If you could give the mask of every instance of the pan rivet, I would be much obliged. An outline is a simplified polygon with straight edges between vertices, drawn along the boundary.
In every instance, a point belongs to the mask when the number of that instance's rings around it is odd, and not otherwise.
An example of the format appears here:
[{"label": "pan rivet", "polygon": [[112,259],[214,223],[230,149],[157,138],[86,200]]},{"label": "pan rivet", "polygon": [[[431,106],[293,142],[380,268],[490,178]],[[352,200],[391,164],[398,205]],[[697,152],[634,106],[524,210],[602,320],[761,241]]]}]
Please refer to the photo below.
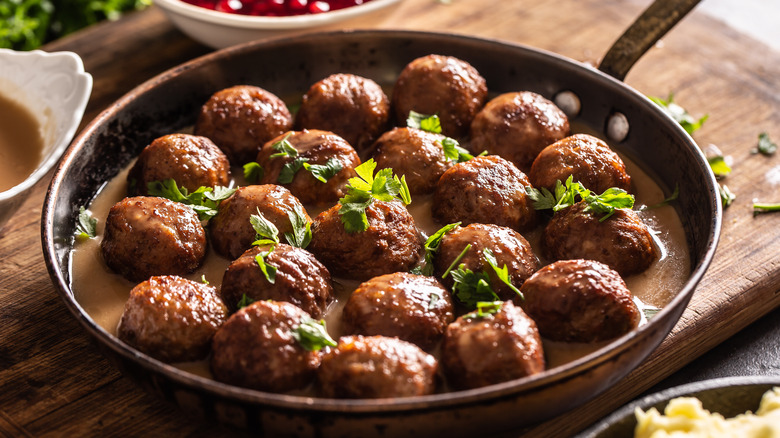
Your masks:
[{"label": "pan rivet", "polygon": [[614,142],[621,142],[626,138],[629,132],[629,122],[625,115],[619,112],[614,112],[609,118],[607,124],[607,135],[609,139]]},{"label": "pan rivet", "polygon": [[573,117],[577,116],[580,112],[581,108],[581,103],[579,98],[576,94],[571,91],[562,91],[555,96],[554,101],[557,106],[569,117]]}]

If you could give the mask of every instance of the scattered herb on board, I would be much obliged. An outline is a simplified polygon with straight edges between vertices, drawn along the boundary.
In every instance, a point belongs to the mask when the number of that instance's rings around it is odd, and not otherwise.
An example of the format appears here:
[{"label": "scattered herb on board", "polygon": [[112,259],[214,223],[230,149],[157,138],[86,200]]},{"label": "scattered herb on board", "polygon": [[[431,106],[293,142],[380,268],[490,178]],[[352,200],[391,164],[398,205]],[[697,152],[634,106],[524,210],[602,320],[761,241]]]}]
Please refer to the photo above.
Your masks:
[{"label": "scattered herb on board", "polygon": [[769,136],[766,132],[761,132],[758,137],[758,142],[756,148],[754,149],[754,153],[760,153],[766,156],[770,156],[775,154],[779,146],[771,140]]},{"label": "scattered herb on board", "polygon": [[[419,113],[414,111],[410,111],[407,121],[407,127],[418,129],[441,135],[442,131],[439,115],[428,115]],[[446,159],[458,163],[468,161],[475,157],[467,150],[461,147],[458,141],[449,137],[446,137],[440,141]],[[479,156],[486,155],[488,151],[484,151]]]},{"label": "scattered herb on board", "polygon": [[324,320],[316,320],[305,314],[301,319],[299,324],[292,332],[293,337],[302,347],[308,351],[318,351],[327,346],[335,347],[338,343],[328,334]]},{"label": "scattered herb on board", "polygon": [[681,106],[674,102],[674,96],[672,92],[670,92],[668,98],[665,100],[661,98],[650,96],[647,97],[667,112],[674,120],[678,122],[689,135],[691,135],[696,131],[701,128],[704,123],[708,119],[708,115],[704,115],[702,118],[697,119],[690,114]]},{"label": "scattered herb on board", "polygon": [[355,168],[358,176],[349,179],[347,186],[347,194],[339,200],[340,207],[339,214],[346,231],[352,233],[365,231],[369,226],[366,214],[366,210],[375,200],[388,201],[398,200],[407,205],[411,202],[411,196],[404,176],[399,179],[390,168],[381,169],[374,176],[374,171],[377,165],[372,158]]},{"label": "scattered herb on board", "polygon": [[189,206],[195,210],[201,221],[205,221],[217,214],[219,202],[231,196],[237,189],[219,186],[213,188],[200,186],[196,191],[191,193],[184,187],[179,187],[173,178],[162,181],[154,181],[147,184],[149,195],[166,198],[173,201],[182,203]]},{"label": "scattered herb on board", "polygon": [[730,190],[725,184],[719,184],[718,187],[722,205],[725,208],[729,207],[733,202],[736,198],[736,195],[732,192]]},{"label": "scattered herb on board", "polygon": [[274,143],[271,147],[278,152],[270,156],[271,159],[282,157],[290,158],[291,160],[283,166],[277,179],[278,184],[288,184],[292,182],[298,171],[302,168],[308,171],[318,180],[323,183],[327,183],[329,179],[336,175],[343,167],[340,161],[334,157],[329,159],[324,165],[316,164],[309,164],[307,158],[299,156],[299,152],[295,148],[288,140],[291,133],[280,140]]},{"label": "scattered herb on board", "polygon": [[613,187],[606,190],[600,195],[595,195],[579,183],[573,181],[571,174],[563,184],[559,179],[553,193],[545,188],[537,189],[527,186],[525,189],[536,210],[551,209],[556,212],[575,204],[578,197],[586,203],[586,212],[591,211],[598,215],[602,215],[598,221],[602,222],[606,220],[619,208],[632,208],[635,200],[634,196],[621,189]]},{"label": "scattered herb on board", "polygon": [[79,239],[88,239],[96,237],[97,233],[97,219],[92,217],[90,212],[85,209],[82,205],[79,209],[79,213],[77,218],[75,235]]},{"label": "scattered herb on board", "polygon": [[754,212],[754,216],[761,213],[780,212],[780,203],[766,203],[754,202],[753,205]]},{"label": "scattered herb on board", "polygon": [[461,222],[448,224],[438,230],[427,239],[424,245],[425,253],[424,260],[424,264],[412,270],[414,274],[429,276],[433,275],[433,258],[438,249],[445,234],[446,234],[461,224]]},{"label": "scattered herb on board", "polygon": [[463,316],[464,319],[479,319],[494,315],[500,311],[504,303],[500,301],[481,301],[476,304],[476,310]]}]

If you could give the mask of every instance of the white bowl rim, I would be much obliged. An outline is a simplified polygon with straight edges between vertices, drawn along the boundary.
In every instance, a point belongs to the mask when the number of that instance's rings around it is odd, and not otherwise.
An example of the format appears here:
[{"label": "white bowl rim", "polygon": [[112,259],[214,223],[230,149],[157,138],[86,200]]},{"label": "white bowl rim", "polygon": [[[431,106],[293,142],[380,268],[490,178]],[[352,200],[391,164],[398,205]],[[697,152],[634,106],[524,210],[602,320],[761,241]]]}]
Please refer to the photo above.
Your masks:
[{"label": "white bowl rim", "polygon": [[46,57],[60,61],[59,65],[64,67],[63,71],[79,79],[81,87],[77,89],[71,106],[63,108],[50,108],[55,115],[54,117],[64,119],[67,126],[54,140],[54,145],[42,160],[34,171],[18,184],[0,193],[0,202],[13,198],[26,191],[38,182],[59,160],[65,149],[69,145],[75,134],[81,121],[92,90],[93,80],[92,76],[85,71],[82,59],[76,53],[67,51],[53,52],[46,52],[41,50],[21,51],[0,48],[0,60],[7,62],[28,62],[33,59]]},{"label": "white bowl rim", "polygon": [[199,21],[247,29],[290,29],[314,27],[341,21],[382,9],[396,3],[401,0],[372,0],[362,4],[324,13],[277,17],[253,16],[220,12],[189,4],[179,0],[153,0],[156,4],[166,11],[184,16]]}]

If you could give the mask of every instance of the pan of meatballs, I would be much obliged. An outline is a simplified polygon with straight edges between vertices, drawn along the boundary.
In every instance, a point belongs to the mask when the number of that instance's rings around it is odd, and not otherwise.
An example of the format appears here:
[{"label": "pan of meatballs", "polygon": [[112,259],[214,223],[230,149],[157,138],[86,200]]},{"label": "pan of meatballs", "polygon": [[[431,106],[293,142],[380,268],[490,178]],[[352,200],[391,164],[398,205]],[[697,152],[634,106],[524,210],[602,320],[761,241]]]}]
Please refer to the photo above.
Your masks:
[{"label": "pan of meatballs", "polygon": [[704,158],[691,138],[653,103],[615,78],[565,58],[519,45],[464,36],[406,31],[343,31],[258,42],[218,51],[173,69],[139,86],[92,121],[68,149],[54,176],[44,206],[42,228],[46,263],[66,305],[123,373],[186,410],[268,436],[349,436],[496,433],[540,421],[582,404],[622,378],[652,352],[677,321],[711,259],[719,235],[720,211],[715,183]]}]

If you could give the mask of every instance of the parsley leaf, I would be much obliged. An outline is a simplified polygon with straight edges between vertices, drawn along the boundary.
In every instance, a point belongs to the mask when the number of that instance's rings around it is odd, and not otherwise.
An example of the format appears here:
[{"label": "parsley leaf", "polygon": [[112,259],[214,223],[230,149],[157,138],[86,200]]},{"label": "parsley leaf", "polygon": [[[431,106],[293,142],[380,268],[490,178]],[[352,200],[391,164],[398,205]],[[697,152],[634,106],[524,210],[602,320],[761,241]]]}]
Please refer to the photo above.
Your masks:
[{"label": "parsley leaf", "polygon": [[298,156],[298,152],[287,139],[293,134],[290,131],[285,137],[271,145],[271,148],[279,152],[271,155],[270,158],[287,157],[294,158]]},{"label": "parsley leaf", "polygon": [[654,205],[648,207],[648,206],[643,207],[642,210],[648,210],[657,208],[665,206],[678,199],[679,197],[679,184],[676,184],[674,189],[672,193],[666,198],[662,201]]},{"label": "parsley leaf", "polygon": [[274,245],[279,243],[279,232],[277,227],[263,216],[258,207],[257,210],[257,215],[250,215],[250,222],[256,233],[255,241],[252,245],[265,245],[267,244]]},{"label": "parsley leaf", "polygon": [[237,308],[240,309],[249,305],[255,302],[255,300],[249,297],[245,294],[243,294],[242,297],[237,304]]},{"label": "parsley leaf", "polygon": [[522,299],[524,299],[524,296],[521,291],[516,288],[511,282],[511,279],[509,275],[507,266],[505,264],[502,269],[498,267],[498,263],[495,256],[492,251],[488,248],[483,248],[483,254],[485,259],[492,268],[498,278],[513,291]]},{"label": "parsley leaf", "polygon": [[210,283],[206,278],[205,274],[202,274],[201,279],[201,283],[202,283],[206,285],[210,285]]},{"label": "parsley leaf", "polygon": [[307,218],[300,205],[295,205],[294,209],[287,213],[293,229],[292,232],[283,233],[288,243],[292,246],[305,249],[311,241],[312,238],[311,223]]},{"label": "parsley leaf", "polygon": [[500,301],[482,301],[477,303],[476,304],[476,311],[463,315],[463,319],[478,319],[483,318],[494,315],[500,311],[504,303]]},{"label": "parsley leaf", "polygon": [[284,164],[276,181],[280,184],[288,184],[292,182],[296,173],[299,171],[308,160],[303,157],[297,157],[289,162]]},{"label": "parsley leaf", "polygon": [[173,178],[162,181],[154,181],[147,184],[148,191],[151,196],[162,197],[173,201],[182,203],[189,206],[195,210],[201,221],[207,220],[217,214],[220,201],[229,198],[237,189],[218,186],[214,188],[201,186],[195,191],[191,193],[184,187],[179,187]]},{"label": "parsley leaf", "polygon": [[753,204],[754,212],[754,216],[760,213],[776,212],[780,212],[780,203],[764,203],[754,202]]},{"label": "parsley leaf", "polygon": [[730,206],[736,198],[736,195],[732,192],[730,190],[725,184],[719,184],[719,192],[723,208],[726,208]]},{"label": "parsley leaf", "polygon": [[339,200],[340,207],[339,214],[346,231],[351,233],[365,231],[369,226],[365,210],[373,203],[374,199],[385,201],[401,200],[406,206],[412,201],[405,177],[400,178],[392,173],[392,169],[381,169],[374,176],[374,171],[377,165],[372,158],[355,168],[358,176],[349,179],[347,186],[347,194]]},{"label": "parsley leaf", "polygon": [[761,132],[758,137],[758,143],[756,149],[753,151],[756,153],[760,153],[766,156],[770,156],[774,154],[778,150],[778,145],[771,140],[769,136],[766,132]]},{"label": "parsley leaf", "polygon": [[598,220],[602,222],[607,219],[619,208],[633,208],[635,198],[624,190],[615,187],[607,189],[600,195],[595,195],[579,183],[574,181],[571,174],[564,184],[560,180],[556,181],[555,194],[544,188],[538,189],[530,187],[525,187],[526,192],[533,202],[534,208],[538,210],[551,209],[556,212],[575,204],[578,197],[584,201],[586,205],[585,211],[592,211],[598,215],[604,215]]},{"label": "parsley leaf", "polygon": [[689,135],[701,128],[704,123],[707,119],[708,115],[704,116],[698,120],[691,115],[683,108],[674,102],[672,93],[671,92],[666,100],[656,97],[648,96],[651,100],[663,109],[677,122],[678,122]]},{"label": "parsley leaf", "polygon": [[266,279],[269,283],[274,284],[277,270],[277,268],[273,266],[266,263],[266,259],[273,250],[275,246],[271,246],[271,248],[267,251],[263,251],[255,256],[255,260],[258,265],[263,273]]},{"label": "parsley leaf", "polygon": [[334,157],[331,157],[324,165],[314,164],[310,164],[304,161],[303,167],[311,173],[315,178],[323,183],[327,183],[329,179],[334,176],[343,169],[342,163]]},{"label": "parsley leaf", "polygon": [[457,269],[451,271],[454,282],[453,289],[453,295],[464,305],[469,308],[476,308],[477,303],[484,301],[500,301],[500,299],[493,290],[490,285],[490,279],[488,273],[484,271],[479,272],[475,272],[465,267],[465,264],[461,264]]},{"label": "parsley leaf", "polygon": [[293,337],[302,347],[308,351],[318,351],[327,346],[335,347],[338,343],[328,334],[324,320],[316,320],[305,314],[301,319],[299,324],[292,332]]},{"label": "parsley leaf", "polygon": [[245,180],[251,184],[255,184],[259,183],[262,179],[264,175],[264,169],[259,163],[255,162],[248,162],[243,167],[243,173]]},{"label": "parsley leaf", "polygon": [[76,224],[76,230],[75,234],[77,238],[94,238],[97,234],[97,219],[93,218],[89,212],[81,205]]},{"label": "parsley leaf", "polygon": [[731,168],[726,162],[723,156],[721,155],[708,158],[708,162],[715,176],[720,179],[725,177],[731,173]]},{"label": "parsley leaf", "polygon": [[[445,157],[447,160],[459,163],[469,161],[475,157],[467,150],[461,147],[457,141],[446,136],[440,143],[441,143]],[[487,155],[487,151],[483,151],[479,156]]]},{"label": "parsley leaf", "polygon": [[412,128],[419,129],[437,134],[441,134],[442,130],[439,115],[428,115],[419,113],[414,111],[410,111],[407,121],[407,127]]},{"label": "parsley leaf", "polygon": [[278,184],[288,184],[292,182],[298,171],[302,168],[308,171],[318,180],[323,183],[327,183],[329,179],[342,170],[343,166],[341,162],[335,157],[330,158],[325,164],[308,164],[308,158],[299,156],[299,152],[295,148],[288,140],[292,133],[288,133],[283,139],[273,144],[271,147],[279,152],[271,155],[270,159],[282,157],[291,158],[292,160],[284,164],[277,179]]},{"label": "parsley leaf", "polygon": [[424,245],[425,252],[424,261],[424,265],[420,267],[417,273],[420,275],[424,275],[429,276],[433,275],[433,258],[438,249],[445,234],[451,231],[460,225],[461,221],[456,223],[448,224],[438,230],[427,239]]}]

